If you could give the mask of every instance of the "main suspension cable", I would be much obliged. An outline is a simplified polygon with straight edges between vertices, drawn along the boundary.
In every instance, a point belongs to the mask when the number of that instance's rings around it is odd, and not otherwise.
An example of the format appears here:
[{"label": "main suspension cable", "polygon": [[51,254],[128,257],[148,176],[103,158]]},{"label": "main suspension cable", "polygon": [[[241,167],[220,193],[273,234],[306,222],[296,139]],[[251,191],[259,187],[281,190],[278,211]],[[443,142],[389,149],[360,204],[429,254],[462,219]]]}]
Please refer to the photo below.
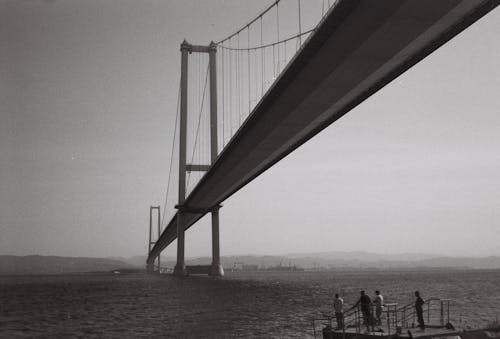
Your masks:
[{"label": "main suspension cable", "polygon": [[275,42],[264,45],[251,47],[249,48],[238,48],[230,47],[219,45],[222,49],[237,51],[255,50],[260,49],[271,47],[284,43],[297,38],[301,38],[303,36],[315,31],[315,27],[311,29],[303,32],[289,37],[285,39]]},{"label": "main suspension cable", "polygon": [[175,122],[174,125],[174,131],[172,144],[170,161],[168,178],[167,183],[167,188],[165,198],[163,211],[160,224],[161,225],[161,229],[163,229],[164,223],[165,214],[167,206],[172,173],[173,159],[174,154],[175,142],[177,131],[177,125],[180,109],[180,100],[181,86],[179,82],[178,98],[177,103]]},{"label": "main suspension cable", "polygon": [[238,34],[242,31],[247,27],[254,23],[256,21],[263,16],[269,11],[282,0],[277,0],[273,3],[263,11],[256,17],[248,23],[241,28],[236,32],[225,38],[216,43],[216,44],[220,44],[230,39]]}]

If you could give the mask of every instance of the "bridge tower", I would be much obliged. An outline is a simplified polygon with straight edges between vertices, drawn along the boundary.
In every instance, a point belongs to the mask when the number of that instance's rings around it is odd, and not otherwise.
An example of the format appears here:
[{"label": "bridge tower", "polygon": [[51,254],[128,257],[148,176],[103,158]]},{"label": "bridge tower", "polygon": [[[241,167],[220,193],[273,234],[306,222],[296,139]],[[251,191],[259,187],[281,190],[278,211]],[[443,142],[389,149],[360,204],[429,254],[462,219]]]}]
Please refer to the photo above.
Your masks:
[{"label": "bridge tower", "polygon": [[[202,213],[201,211],[192,209],[185,205],[186,193],[186,171],[208,171],[215,162],[218,154],[217,135],[217,89],[216,66],[216,57],[217,47],[215,43],[211,42],[209,46],[199,46],[189,44],[185,39],[181,44],[180,48],[181,52],[181,79],[180,110],[179,183],[178,199],[177,230],[177,261],[174,270],[175,275],[183,276],[187,274],[185,262],[185,232],[183,220],[184,216],[188,213]],[[187,105],[188,91],[188,56],[192,53],[209,53],[210,95],[210,143],[211,165],[195,164],[186,164],[187,127],[188,109]],[[219,213],[220,205],[210,207],[212,218],[212,262],[208,274],[214,276],[222,276],[224,273],[220,260],[219,229]]]},{"label": "bridge tower", "polygon": [[[150,253],[152,247],[156,242],[152,240],[153,218],[153,211],[157,209],[157,230],[158,238],[160,237],[161,233],[160,209],[160,206],[150,206],[149,221],[149,236],[148,249],[148,253]],[[154,271],[154,262],[152,263],[147,265],[147,271],[151,273]],[[160,266],[160,256],[158,256],[158,273],[160,273]]]}]

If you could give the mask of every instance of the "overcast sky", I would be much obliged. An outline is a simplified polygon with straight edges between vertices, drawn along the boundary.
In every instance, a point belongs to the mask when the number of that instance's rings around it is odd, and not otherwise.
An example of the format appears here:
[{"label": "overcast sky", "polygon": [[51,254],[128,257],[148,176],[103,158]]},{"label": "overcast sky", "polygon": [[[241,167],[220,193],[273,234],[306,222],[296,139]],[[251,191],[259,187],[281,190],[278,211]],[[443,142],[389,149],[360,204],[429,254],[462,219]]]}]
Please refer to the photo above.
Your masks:
[{"label": "overcast sky", "polygon": [[[204,1],[68,0],[0,0],[0,254],[86,256],[128,256],[145,254],[150,205],[163,205],[175,116],[180,64],[179,45],[184,38],[198,45],[226,37],[273,1],[219,0]],[[221,254],[271,254],[337,250],[387,253],[420,252],[453,255],[500,255],[500,9],[496,9],[241,190],[225,202],[221,214]],[[186,233],[186,256],[210,256],[210,223],[204,219]],[[174,243],[163,253],[174,255]]]}]

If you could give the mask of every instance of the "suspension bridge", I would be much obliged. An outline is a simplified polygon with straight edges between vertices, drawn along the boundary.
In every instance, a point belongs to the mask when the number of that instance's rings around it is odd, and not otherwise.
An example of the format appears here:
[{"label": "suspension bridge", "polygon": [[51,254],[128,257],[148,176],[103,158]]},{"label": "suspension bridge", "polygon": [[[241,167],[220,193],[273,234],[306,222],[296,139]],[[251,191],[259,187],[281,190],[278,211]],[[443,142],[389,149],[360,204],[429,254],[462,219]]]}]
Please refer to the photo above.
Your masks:
[{"label": "suspension bridge", "polygon": [[[185,231],[210,212],[212,219],[212,264],[205,267],[205,273],[217,276],[224,275],[220,260],[219,229],[219,212],[222,202],[301,145],[465,29],[500,4],[500,0],[355,0],[320,1],[315,24],[307,27],[306,12],[310,17],[310,1],[278,0],[225,39],[205,45],[195,45],[183,40],[181,47],[181,76],[178,99],[174,145],[178,134],[178,194],[176,211],[167,224],[164,207],[161,219],[159,206],[150,210],[150,232],[147,263],[148,271],[160,270],[160,254],[168,245],[177,239],[177,262],[173,272],[178,275],[186,275],[189,270],[184,263]],[[153,210],[157,210],[158,221],[157,240],[152,239]],[[171,186],[172,166],[171,161],[167,189],[167,198]],[[171,158],[175,158],[173,146]]]}]

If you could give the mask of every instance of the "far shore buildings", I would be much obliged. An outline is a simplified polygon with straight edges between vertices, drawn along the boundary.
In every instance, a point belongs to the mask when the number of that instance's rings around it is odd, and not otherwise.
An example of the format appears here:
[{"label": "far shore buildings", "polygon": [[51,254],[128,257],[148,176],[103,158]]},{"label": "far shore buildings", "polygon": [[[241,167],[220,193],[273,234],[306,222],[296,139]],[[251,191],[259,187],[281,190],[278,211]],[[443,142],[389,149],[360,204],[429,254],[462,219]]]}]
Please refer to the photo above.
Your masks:
[{"label": "far shore buildings", "polygon": [[262,266],[251,264],[246,264],[238,262],[234,262],[231,271],[235,272],[236,271],[259,271],[257,270],[265,271],[263,270],[270,271],[303,271],[304,269],[291,264],[288,266],[279,265],[275,266]]}]

